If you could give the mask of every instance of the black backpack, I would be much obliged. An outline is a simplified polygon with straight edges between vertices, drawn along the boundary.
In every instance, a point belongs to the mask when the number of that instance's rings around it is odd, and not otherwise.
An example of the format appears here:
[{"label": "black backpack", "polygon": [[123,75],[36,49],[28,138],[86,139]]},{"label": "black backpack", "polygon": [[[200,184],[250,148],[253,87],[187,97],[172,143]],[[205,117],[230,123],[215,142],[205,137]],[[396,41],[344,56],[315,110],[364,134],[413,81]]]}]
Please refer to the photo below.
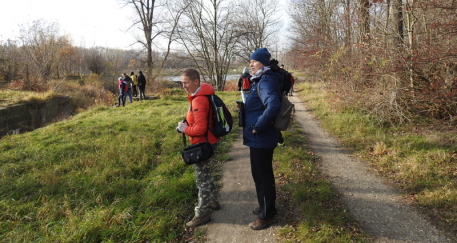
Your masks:
[{"label": "black backpack", "polygon": [[208,97],[210,106],[212,107],[213,113],[214,129],[209,129],[213,134],[214,136],[219,138],[220,137],[227,135],[232,129],[233,125],[233,120],[232,116],[230,112],[222,100],[221,98],[216,95],[210,95],[206,97]]},{"label": "black backpack", "polygon": [[290,90],[292,86],[292,80],[291,73],[290,73],[283,69],[282,69],[278,72],[283,75],[283,83],[281,88],[281,92],[282,96],[286,95]]},{"label": "black backpack", "polygon": [[[232,130],[233,124],[233,120],[232,116],[230,112],[222,100],[216,95],[207,95],[209,101],[209,105],[210,105],[213,112],[213,115],[211,119],[213,119],[214,129],[209,128],[209,129],[215,137],[219,138],[228,134]],[[190,108],[192,111],[192,102]]]}]

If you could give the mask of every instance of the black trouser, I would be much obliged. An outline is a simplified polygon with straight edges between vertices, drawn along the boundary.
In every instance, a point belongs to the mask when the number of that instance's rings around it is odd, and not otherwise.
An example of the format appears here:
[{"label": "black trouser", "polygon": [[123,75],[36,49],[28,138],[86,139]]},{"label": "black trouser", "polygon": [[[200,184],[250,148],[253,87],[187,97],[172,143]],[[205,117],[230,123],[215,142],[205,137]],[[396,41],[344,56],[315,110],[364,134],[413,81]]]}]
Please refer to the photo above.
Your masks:
[{"label": "black trouser", "polygon": [[132,92],[133,90],[132,96],[136,96],[134,97],[138,96],[137,90],[137,86],[136,85],[132,85]]},{"label": "black trouser", "polygon": [[144,95],[145,87],[139,87],[139,100],[145,99],[145,93]]},{"label": "black trouser", "polygon": [[278,142],[279,144],[283,144],[284,143],[284,139],[282,135],[282,132],[279,130],[277,130],[278,134]]},{"label": "black trouser", "polygon": [[274,148],[268,149],[264,149],[254,148],[250,147],[250,151],[251,169],[253,178],[255,183],[260,212],[257,216],[260,219],[268,219],[274,216],[276,213],[275,201],[276,197],[275,185],[275,181],[272,164]]}]

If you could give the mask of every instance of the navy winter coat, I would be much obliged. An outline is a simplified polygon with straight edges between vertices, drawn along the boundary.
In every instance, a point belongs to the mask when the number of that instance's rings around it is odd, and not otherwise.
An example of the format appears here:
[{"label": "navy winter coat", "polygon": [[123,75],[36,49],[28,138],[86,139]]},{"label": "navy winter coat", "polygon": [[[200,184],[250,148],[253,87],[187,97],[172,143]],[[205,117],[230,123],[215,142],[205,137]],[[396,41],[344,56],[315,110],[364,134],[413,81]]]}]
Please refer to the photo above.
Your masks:
[{"label": "navy winter coat", "polygon": [[[279,114],[281,105],[280,98],[280,86],[283,81],[283,76],[270,70],[269,70],[259,79],[255,79],[253,84],[251,85],[250,94],[246,100],[245,111],[245,126],[243,129],[243,133],[244,145],[255,148],[276,148],[278,141],[278,134],[273,123],[277,115]],[[259,98],[257,90],[260,82],[260,93],[261,99]],[[255,129],[256,133],[251,133]]]}]

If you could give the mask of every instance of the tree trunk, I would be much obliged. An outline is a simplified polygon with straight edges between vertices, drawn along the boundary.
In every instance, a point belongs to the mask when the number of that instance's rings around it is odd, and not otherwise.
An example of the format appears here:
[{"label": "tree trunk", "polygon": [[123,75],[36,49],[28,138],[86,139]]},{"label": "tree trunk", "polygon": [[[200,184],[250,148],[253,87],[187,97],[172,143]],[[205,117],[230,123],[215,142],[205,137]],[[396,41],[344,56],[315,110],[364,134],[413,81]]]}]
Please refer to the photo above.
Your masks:
[{"label": "tree trunk", "polygon": [[370,19],[369,12],[370,4],[368,0],[359,0],[359,26],[360,42],[369,42],[370,38]]},{"label": "tree trunk", "polygon": [[404,41],[403,32],[403,7],[402,0],[394,0],[393,7],[395,28],[395,42],[399,47]]},{"label": "tree trunk", "polygon": [[386,15],[384,31],[384,44],[386,48],[388,43],[387,37],[388,35],[388,25],[390,17],[391,4],[391,0],[387,0],[386,3],[387,4],[386,11]]}]

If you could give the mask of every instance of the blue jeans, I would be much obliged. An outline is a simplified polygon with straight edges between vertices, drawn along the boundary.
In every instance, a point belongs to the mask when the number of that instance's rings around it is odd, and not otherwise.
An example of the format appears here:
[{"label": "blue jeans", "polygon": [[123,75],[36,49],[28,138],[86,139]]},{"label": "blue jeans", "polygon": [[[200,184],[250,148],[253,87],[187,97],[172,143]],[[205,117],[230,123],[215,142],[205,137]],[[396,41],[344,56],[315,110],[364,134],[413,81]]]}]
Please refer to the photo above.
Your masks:
[{"label": "blue jeans", "polygon": [[127,94],[128,94],[130,101],[131,104],[132,102],[132,98],[131,89],[129,88],[127,92],[125,94],[123,98],[124,105],[125,103]]},{"label": "blue jeans", "polygon": [[125,106],[125,101],[126,93],[122,94],[119,94],[118,99],[118,105],[121,106],[119,105]]}]

